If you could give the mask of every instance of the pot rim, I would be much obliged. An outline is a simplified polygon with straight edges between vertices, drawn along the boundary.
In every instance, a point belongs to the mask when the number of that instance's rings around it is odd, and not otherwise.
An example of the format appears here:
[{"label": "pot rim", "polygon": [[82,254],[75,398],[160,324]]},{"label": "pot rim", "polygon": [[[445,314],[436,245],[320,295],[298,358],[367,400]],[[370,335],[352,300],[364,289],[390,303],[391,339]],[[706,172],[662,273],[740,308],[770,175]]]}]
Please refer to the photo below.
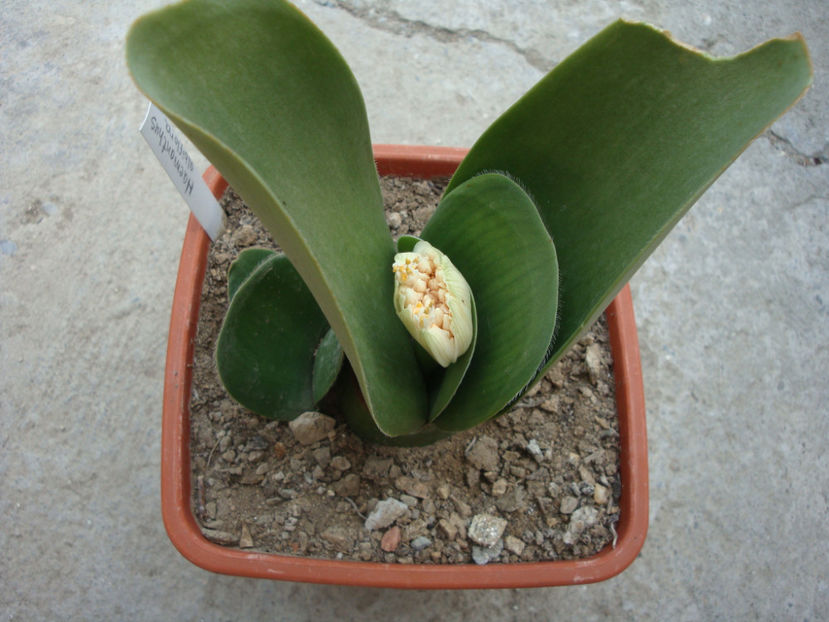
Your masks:
[{"label": "pot rim", "polygon": [[[606,580],[627,569],[642,548],[648,528],[648,473],[645,405],[637,331],[629,285],[625,285],[606,310],[613,360],[619,427],[622,492],[615,548],[609,545],[595,555],[584,559],[510,563],[474,564],[401,564],[323,559],[254,552],[229,548],[209,542],[201,533],[191,508],[190,439],[190,399],[193,355],[201,293],[209,246],[208,236],[191,213],[187,226],[173,301],[166,362],[161,441],[161,489],[162,515],[168,536],[180,553],[194,564],[209,571],[238,576],[341,585],[423,589],[511,588],[583,584]],[[380,175],[431,177],[451,175],[468,150],[460,148],[422,146],[374,145],[374,155]],[[220,197],[228,184],[212,165],[203,176],[215,196]]]}]

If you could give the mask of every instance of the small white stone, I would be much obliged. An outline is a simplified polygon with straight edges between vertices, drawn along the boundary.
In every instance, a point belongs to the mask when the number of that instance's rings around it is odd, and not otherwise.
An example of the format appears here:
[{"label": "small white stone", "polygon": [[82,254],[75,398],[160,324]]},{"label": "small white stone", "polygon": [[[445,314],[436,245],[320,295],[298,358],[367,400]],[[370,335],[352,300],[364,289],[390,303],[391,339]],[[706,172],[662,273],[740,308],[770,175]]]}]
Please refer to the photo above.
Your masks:
[{"label": "small white stone", "polygon": [[499,539],[492,547],[485,547],[473,545],[472,550],[472,557],[474,562],[479,565],[484,565],[498,557],[503,550],[504,546],[503,540]]},{"label": "small white stone", "polygon": [[485,435],[480,437],[466,453],[466,459],[478,469],[486,471],[494,471],[498,469],[500,461],[497,441],[493,438]]},{"label": "small white stone", "polygon": [[600,505],[604,505],[608,501],[609,497],[610,489],[600,484],[595,484],[594,489],[593,497],[596,504]]},{"label": "small white stone", "polygon": [[239,539],[239,548],[253,548],[254,544],[251,534],[247,525],[243,524],[242,526],[241,535]]},{"label": "small white stone", "polygon": [[561,500],[560,505],[560,512],[563,514],[569,514],[575,511],[578,505],[578,499],[572,496],[566,496]]},{"label": "small white stone", "polygon": [[341,471],[345,471],[351,468],[351,464],[349,460],[342,456],[335,456],[330,460],[330,464],[333,468]]},{"label": "small white stone", "polygon": [[457,525],[452,521],[448,520],[445,518],[441,518],[438,522],[438,527],[446,536],[449,540],[453,540],[457,536],[458,530]]},{"label": "small white stone", "polygon": [[595,343],[586,348],[584,360],[590,377],[591,383],[596,384],[597,381],[601,373],[601,348],[599,344]]},{"label": "small white stone", "polygon": [[365,521],[365,528],[368,530],[382,529],[392,524],[399,518],[405,514],[408,508],[405,504],[398,500],[393,498],[389,498],[378,502]]},{"label": "small white stone", "polygon": [[468,530],[468,537],[475,542],[485,548],[493,547],[500,539],[507,525],[507,521],[499,517],[486,514],[478,514],[473,517]]},{"label": "small white stone", "polygon": [[410,547],[416,551],[419,551],[431,546],[432,542],[428,537],[422,536],[418,536],[410,542]]},{"label": "small white stone", "polygon": [[515,554],[520,556],[523,552],[525,547],[525,543],[521,540],[511,535],[507,535],[504,539],[505,548],[509,551]]},{"label": "small white stone", "polygon": [[410,495],[405,494],[400,496],[400,501],[404,503],[406,506],[411,508],[416,506],[418,502],[417,498]]},{"label": "small white stone", "polygon": [[402,218],[400,214],[396,212],[390,212],[386,217],[388,225],[393,229],[396,229],[400,227],[402,223]]},{"label": "small white stone", "polygon": [[565,544],[570,545],[574,544],[585,530],[595,524],[598,518],[598,510],[592,506],[585,506],[578,509],[572,513],[567,529],[562,539]]},{"label": "small white stone", "polygon": [[329,432],[335,428],[336,421],[332,418],[318,412],[310,411],[300,415],[289,423],[290,428],[298,442],[304,445],[309,445],[322,439],[326,438]]}]

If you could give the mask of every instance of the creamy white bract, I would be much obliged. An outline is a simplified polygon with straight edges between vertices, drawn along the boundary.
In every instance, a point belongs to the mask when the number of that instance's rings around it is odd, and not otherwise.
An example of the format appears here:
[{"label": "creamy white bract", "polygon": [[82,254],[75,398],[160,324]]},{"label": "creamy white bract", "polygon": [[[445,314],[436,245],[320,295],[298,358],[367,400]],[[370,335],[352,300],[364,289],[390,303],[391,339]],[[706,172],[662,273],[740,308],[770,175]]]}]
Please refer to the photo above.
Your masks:
[{"label": "creamy white bract", "polygon": [[412,252],[395,254],[393,269],[395,278],[394,305],[398,316],[416,341],[444,368],[454,362],[469,348],[473,336],[471,290],[465,279],[444,253],[424,241],[418,241]]}]

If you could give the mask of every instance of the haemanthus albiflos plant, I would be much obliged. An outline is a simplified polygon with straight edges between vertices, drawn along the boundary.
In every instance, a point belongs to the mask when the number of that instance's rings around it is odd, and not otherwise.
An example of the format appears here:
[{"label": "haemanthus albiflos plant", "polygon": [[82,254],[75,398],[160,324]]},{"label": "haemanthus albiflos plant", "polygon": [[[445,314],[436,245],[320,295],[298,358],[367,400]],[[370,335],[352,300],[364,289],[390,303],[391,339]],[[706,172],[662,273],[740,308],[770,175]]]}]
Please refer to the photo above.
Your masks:
[{"label": "haemanthus albiflos plant", "polygon": [[715,59],[681,44],[650,25],[618,21],[608,26],[551,71],[489,127],[465,157],[419,238],[403,237],[395,244],[386,225],[363,99],[350,69],[334,46],[299,10],[283,0],[190,0],[143,16],[129,31],[127,63],[138,86],[192,140],[253,209],[285,254],[257,248],[242,252],[228,273],[229,307],[218,342],[216,364],[229,394],[263,416],[290,420],[333,394],[352,429],[370,440],[400,444],[427,443],[495,417],[538,380],[594,320],[692,204],[749,142],[800,97],[812,80],[808,53],[800,35],[772,40],[736,57]]}]

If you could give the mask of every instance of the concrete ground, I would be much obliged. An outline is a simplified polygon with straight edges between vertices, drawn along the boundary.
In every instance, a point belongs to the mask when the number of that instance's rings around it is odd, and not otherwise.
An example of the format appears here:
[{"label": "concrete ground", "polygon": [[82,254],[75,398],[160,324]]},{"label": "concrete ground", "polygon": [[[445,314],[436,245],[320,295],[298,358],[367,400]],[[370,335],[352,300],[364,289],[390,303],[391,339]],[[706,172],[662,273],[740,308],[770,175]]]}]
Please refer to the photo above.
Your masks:
[{"label": "concrete ground", "polygon": [[183,559],[168,542],[159,513],[159,426],[166,327],[187,210],[136,130],[147,106],[128,78],[123,58],[124,35],[132,20],[163,1],[72,2],[51,0],[6,0],[0,13],[0,613],[7,620],[271,620],[399,619],[456,621],[476,619],[829,620],[829,382],[829,162],[829,7],[824,0],[772,0],[762,3],[711,0],[548,1],[304,1],[299,4],[342,49],[364,89],[375,141],[468,146],[495,116],[580,43],[618,16],[649,21],[714,54],[731,55],[774,36],[802,31],[812,51],[815,87],[717,181],[633,280],[648,406],[651,482],[650,535],[639,558],[623,575],[602,584],[553,589],[421,593],[256,581],[208,574]]}]

